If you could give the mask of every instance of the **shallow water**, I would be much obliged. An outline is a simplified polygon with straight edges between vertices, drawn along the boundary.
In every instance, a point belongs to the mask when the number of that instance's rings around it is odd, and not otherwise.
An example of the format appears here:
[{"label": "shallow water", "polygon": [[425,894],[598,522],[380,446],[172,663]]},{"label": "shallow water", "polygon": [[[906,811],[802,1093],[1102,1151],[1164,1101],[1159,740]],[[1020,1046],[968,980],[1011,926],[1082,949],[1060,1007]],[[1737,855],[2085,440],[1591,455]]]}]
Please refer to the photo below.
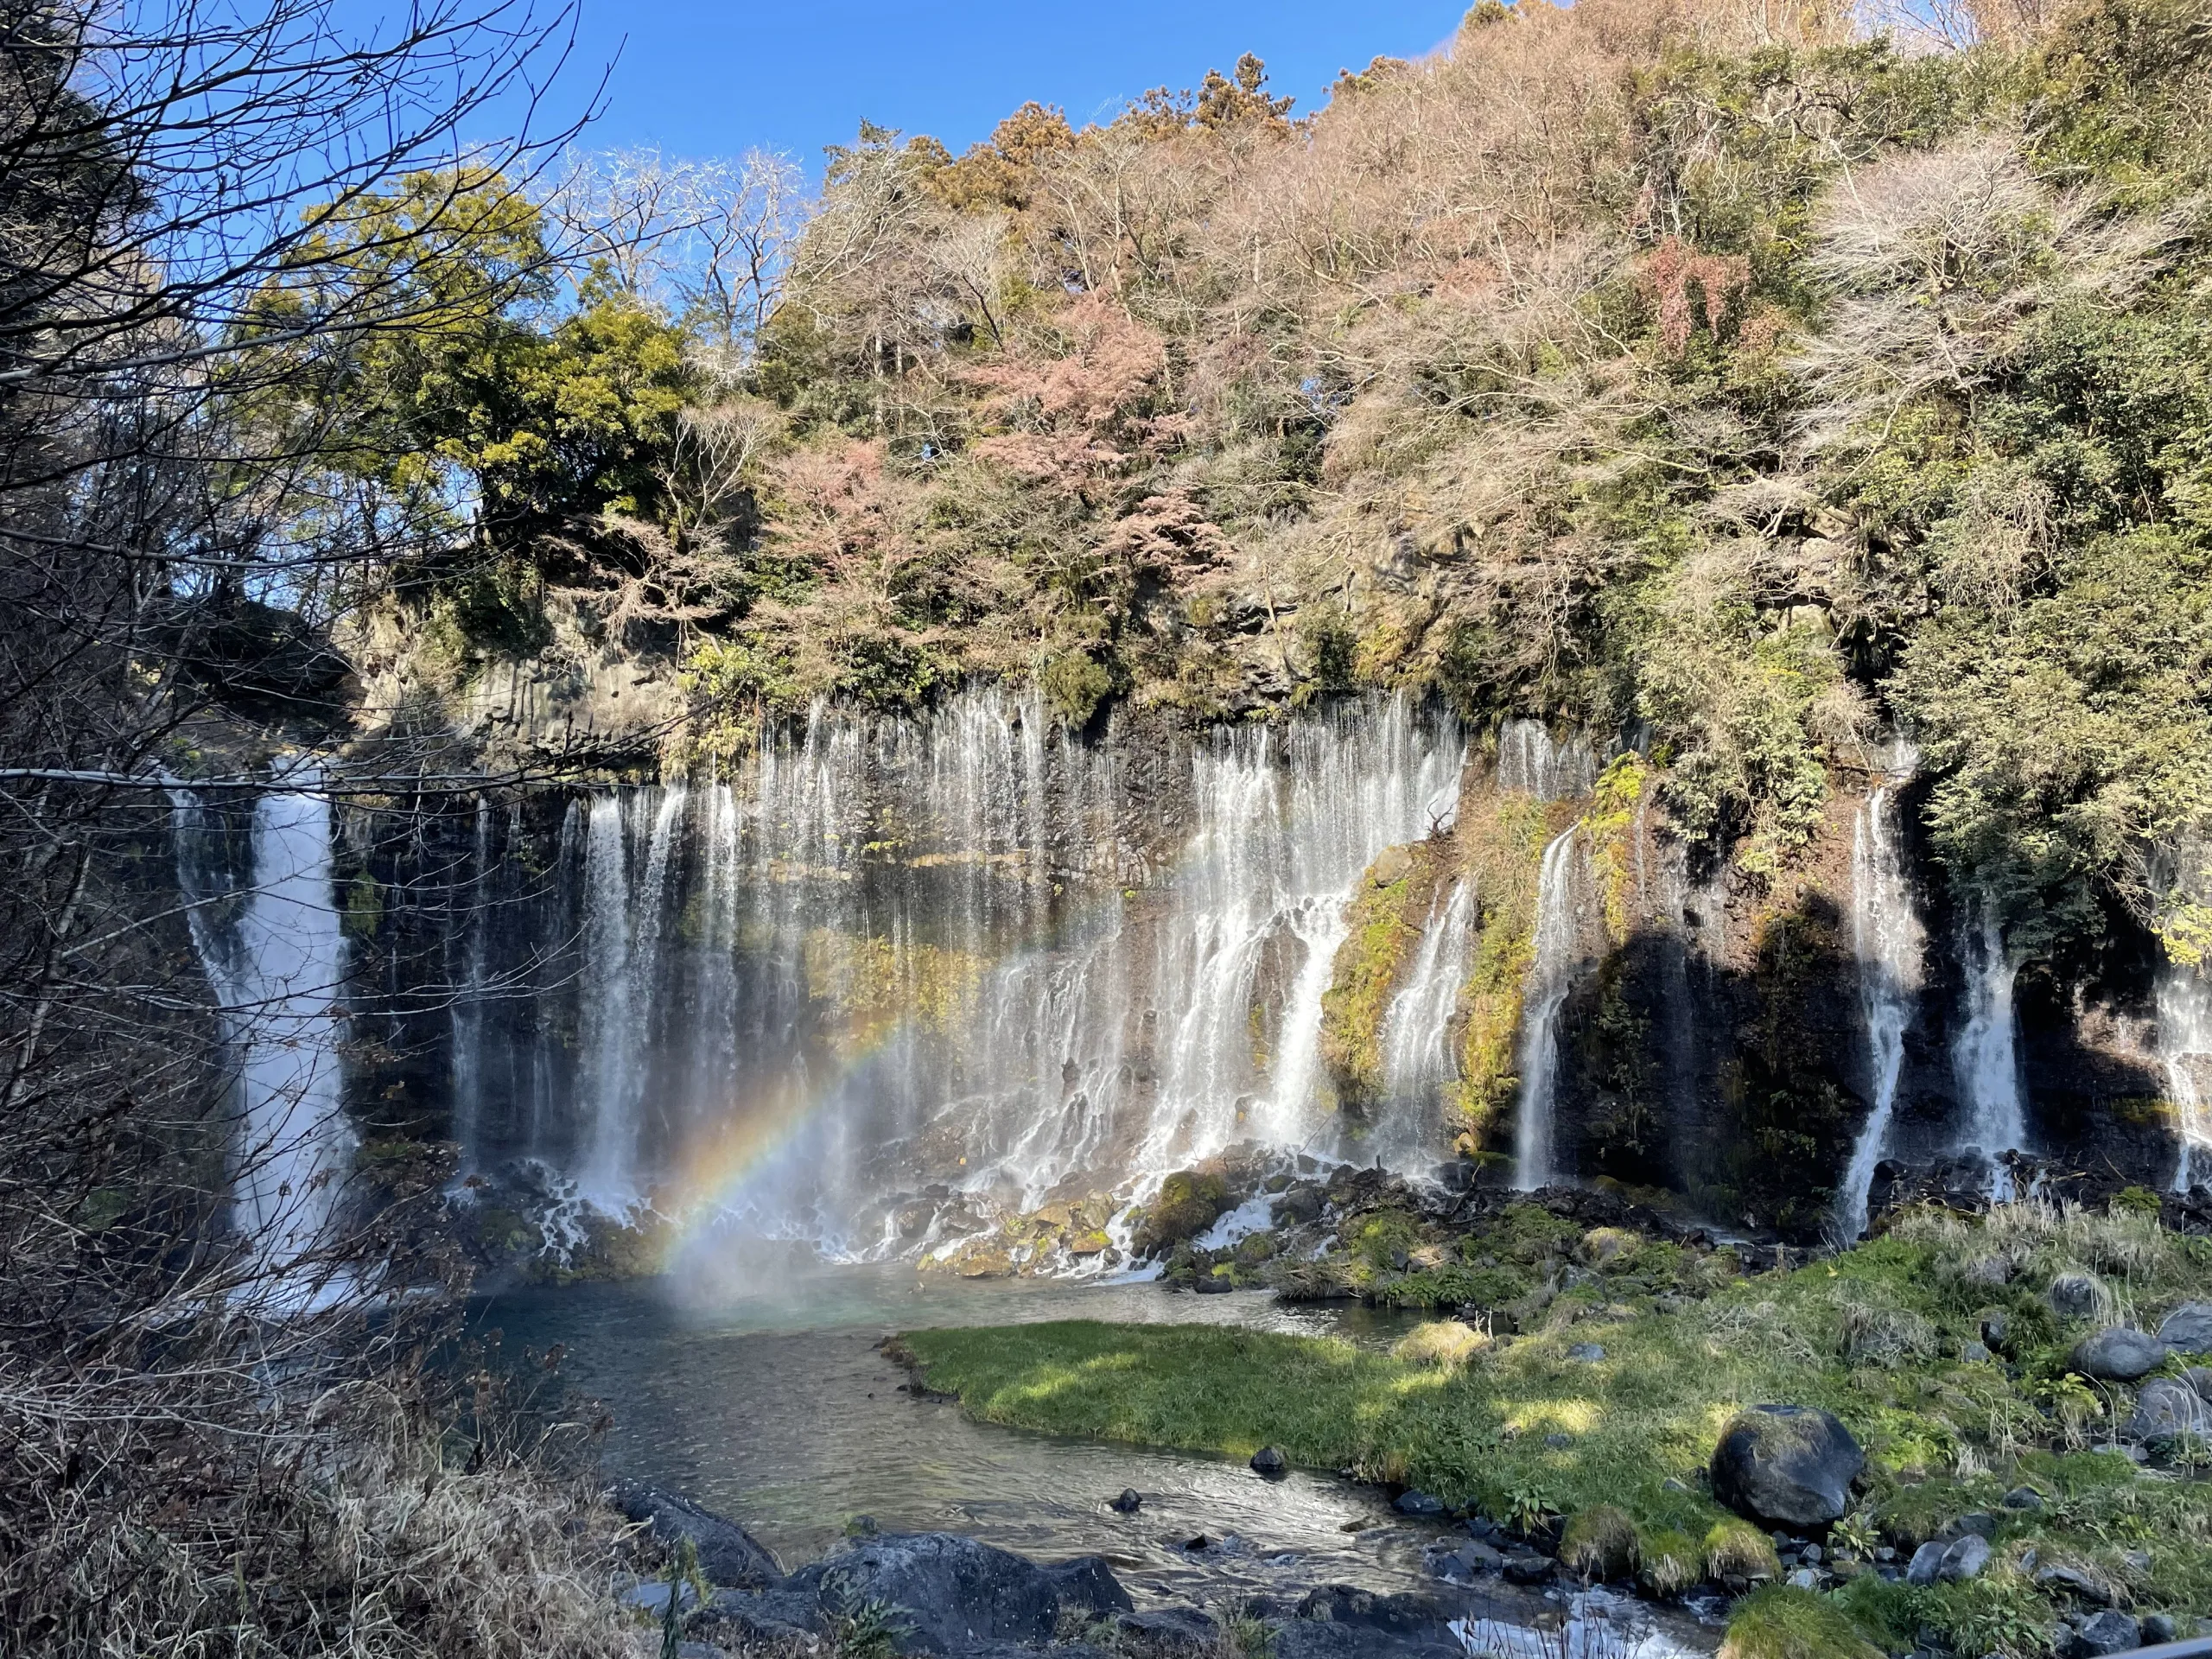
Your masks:
[{"label": "shallow water", "polygon": [[[1146,1282],[1091,1285],[962,1282],[902,1267],[832,1268],[772,1262],[713,1293],[661,1281],[518,1291],[477,1304],[477,1328],[499,1331],[511,1361],[562,1344],[561,1372],[571,1386],[605,1402],[615,1420],[602,1459],[608,1470],[679,1491],[744,1523],[791,1567],[826,1553],[861,1514],[886,1530],[953,1529],[1042,1560],[1103,1553],[1140,1600],[1227,1601],[1344,1581],[1375,1589],[1436,1588],[1422,1570],[1422,1548],[1450,1529],[1402,1522],[1380,1492],[1330,1476],[1301,1473],[1265,1482],[1240,1462],[1031,1433],[968,1421],[955,1407],[901,1392],[904,1374],[878,1351],[884,1336],[914,1327],[1082,1318],[1130,1322],[1224,1323],[1386,1344],[1415,1320],[1352,1306],[1288,1306],[1253,1293],[1197,1297]],[[1143,1495],[1141,1512],[1125,1516],[1106,1507],[1127,1486]],[[1202,1550],[1183,1547],[1199,1534],[1214,1541]]]}]

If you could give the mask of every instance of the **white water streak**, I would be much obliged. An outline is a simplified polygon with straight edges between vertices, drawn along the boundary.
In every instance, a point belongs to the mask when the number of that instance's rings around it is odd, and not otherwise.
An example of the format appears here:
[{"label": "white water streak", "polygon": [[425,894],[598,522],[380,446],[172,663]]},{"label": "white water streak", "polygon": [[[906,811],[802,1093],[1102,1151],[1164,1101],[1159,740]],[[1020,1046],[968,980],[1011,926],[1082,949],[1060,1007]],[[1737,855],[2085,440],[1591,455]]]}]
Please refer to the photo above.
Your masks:
[{"label": "white water streak", "polygon": [[[237,1062],[240,1126],[231,1159],[233,1225],[278,1279],[306,1253],[332,1243],[338,1196],[357,1142],[340,1105],[340,998],[347,952],[333,886],[331,806],[313,771],[302,769],[289,779],[305,788],[272,791],[257,802],[252,818],[251,868],[243,903],[227,928],[216,920],[214,899],[194,869],[182,869],[192,934]],[[199,802],[179,798],[178,827],[190,830],[206,822]],[[276,1296],[312,1298],[321,1287],[280,1286]]]},{"label": "white water streak", "polygon": [[2175,1192],[2186,1192],[2212,1171],[2212,982],[2200,970],[2169,961],[2160,970],[2156,992],[2159,1055],[2168,1074],[2168,1094],[2179,1116],[2179,1155],[2172,1185]]},{"label": "white water streak", "polygon": [[1887,1147],[1904,1055],[1904,1035],[1914,1017],[1922,982],[1924,931],[1914,908],[1901,854],[1892,780],[1878,787],[1856,814],[1853,841],[1852,925],[1873,1103],[1847,1169],[1838,1202],[1837,1225],[1844,1243],[1854,1242],[1866,1227],[1873,1174]]},{"label": "white water streak", "polygon": [[1515,1187],[1527,1192],[1550,1184],[1554,1178],[1554,1099],[1558,1058],[1558,1016],[1568,994],[1578,953],[1573,886],[1579,825],[1562,832],[1545,849],[1540,874],[1532,963],[1525,983],[1520,1053],[1521,1091],[1516,1135]]},{"label": "white water streak", "polygon": [[1989,1160],[1993,1170],[1991,1198],[2004,1202],[2012,1197],[2011,1176],[2002,1154],[2024,1148],[2025,1131],[2017,1049],[2017,1024],[2013,996],[2018,965],[2006,949],[1994,911],[1986,911],[1978,927],[1969,930],[1962,943],[1961,959],[1966,978],[1966,1020],[1954,1045],[1954,1068],[1967,1113],[1953,1147],[1954,1153],[1976,1152]]}]

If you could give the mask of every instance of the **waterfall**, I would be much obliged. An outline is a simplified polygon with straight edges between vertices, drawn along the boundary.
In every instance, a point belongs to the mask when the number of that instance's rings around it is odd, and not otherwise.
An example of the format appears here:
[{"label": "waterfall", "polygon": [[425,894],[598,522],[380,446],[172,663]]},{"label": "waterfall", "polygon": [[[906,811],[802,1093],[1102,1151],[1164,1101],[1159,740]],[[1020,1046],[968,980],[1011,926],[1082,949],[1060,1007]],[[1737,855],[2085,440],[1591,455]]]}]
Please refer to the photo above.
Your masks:
[{"label": "waterfall", "polygon": [[[219,823],[204,802],[181,792],[175,801],[180,876],[195,948],[219,1009],[236,1071],[238,1128],[230,1160],[232,1223],[264,1268],[280,1280],[306,1254],[332,1241],[340,1189],[349,1169],[355,1141],[340,1108],[340,1001],[346,973],[346,947],[332,881],[332,810],[313,768],[296,766],[253,806],[249,854],[242,883],[202,857]],[[324,1283],[279,1283],[274,1300],[288,1303],[313,1299]]]},{"label": "waterfall", "polygon": [[491,909],[491,808],[489,800],[480,795],[475,802],[473,859],[466,895],[467,912],[462,931],[465,941],[461,982],[452,1006],[450,1083],[452,1090],[452,1133],[460,1150],[456,1175],[462,1181],[476,1171],[479,1128],[485,1111],[484,1052]]},{"label": "waterfall", "polygon": [[2202,971],[2170,961],[2163,966],[2156,987],[2158,1052],[2167,1071],[2169,1096],[2177,1113],[2180,1145],[2173,1191],[2186,1193],[2202,1178],[2201,1157],[2212,1145],[2212,983]]},{"label": "waterfall", "polygon": [[1516,1135],[1516,1188],[1528,1192],[1548,1185],[1554,1179],[1554,1119],[1558,1051],[1557,1018],[1567,995],[1577,957],[1577,925],[1572,888],[1579,825],[1557,836],[1545,849],[1541,868],[1531,965],[1524,984],[1520,1054],[1521,1090]]},{"label": "waterfall", "polygon": [[1844,1243],[1854,1242],[1866,1229],[1872,1176],[1887,1145],[1904,1053],[1904,1034],[1914,1017],[1921,981],[1923,935],[1906,879],[1896,820],[1895,787],[1910,768],[1909,760],[1897,766],[1856,812],[1853,834],[1852,926],[1873,1104],[1848,1162],[1837,1208],[1837,1229]]},{"label": "waterfall", "polygon": [[[925,716],[893,719],[819,707],[722,778],[685,790],[616,789],[579,801],[564,822],[541,914],[513,930],[575,944],[539,993],[540,1122],[518,1091],[492,1144],[529,1150],[616,1214],[640,1198],[853,1255],[901,1249],[900,1206],[932,1184],[995,1208],[1032,1209],[1057,1196],[1131,1191],[1242,1141],[1294,1148],[1334,1144],[1338,1122],[1319,1101],[1320,1009],[1356,883],[1385,848],[1419,839],[1454,810],[1465,745],[1450,716],[1394,698],[1349,702],[1285,723],[1089,745],[1050,721],[1038,696],[992,688],[966,691]],[[1444,1151],[1408,1133],[1391,1154],[1422,1166]]]},{"label": "waterfall", "polygon": [[1954,1067],[1967,1116],[1955,1141],[1954,1151],[1974,1151],[1988,1159],[1993,1167],[1991,1197],[2003,1202],[2012,1197],[2011,1177],[2002,1154],[2023,1148],[2026,1137],[2019,1086],[2013,991],[2018,966],[2005,949],[1993,907],[1963,938],[1961,956],[1966,978],[1965,1022],[1954,1046]]},{"label": "waterfall", "polygon": [[1433,1139],[1442,1093],[1459,1075],[1451,1048],[1449,1024],[1468,975],[1475,886],[1460,880],[1433,905],[1419,947],[1404,982],[1387,1009],[1382,1036],[1386,1107],[1370,1139],[1370,1150],[1400,1166],[1412,1164]]},{"label": "waterfall", "polygon": [[1563,741],[1554,738],[1548,724],[1540,721],[1516,717],[1504,721],[1500,729],[1497,773],[1499,787],[1527,793],[1541,800],[1578,798],[1593,791],[1599,770],[1595,753],[1587,737],[1577,732]]}]

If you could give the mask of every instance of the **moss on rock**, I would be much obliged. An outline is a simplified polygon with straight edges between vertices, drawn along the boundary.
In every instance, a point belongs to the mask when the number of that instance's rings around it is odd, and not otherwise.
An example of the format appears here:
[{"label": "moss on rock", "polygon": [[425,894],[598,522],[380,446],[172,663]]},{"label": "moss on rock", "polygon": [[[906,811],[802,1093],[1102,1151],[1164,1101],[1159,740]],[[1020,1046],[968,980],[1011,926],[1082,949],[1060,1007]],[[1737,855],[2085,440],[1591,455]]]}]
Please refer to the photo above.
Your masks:
[{"label": "moss on rock", "polygon": [[1382,1099],[1384,1083],[1382,1036],[1388,1009],[1429,920],[1437,888],[1455,865],[1456,845],[1449,837],[1440,837],[1428,842],[1389,848],[1370,867],[1351,902],[1347,935],[1334,960],[1331,986],[1323,995],[1319,1055],[1339,1108],[1355,1115],[1364,1113]]}]

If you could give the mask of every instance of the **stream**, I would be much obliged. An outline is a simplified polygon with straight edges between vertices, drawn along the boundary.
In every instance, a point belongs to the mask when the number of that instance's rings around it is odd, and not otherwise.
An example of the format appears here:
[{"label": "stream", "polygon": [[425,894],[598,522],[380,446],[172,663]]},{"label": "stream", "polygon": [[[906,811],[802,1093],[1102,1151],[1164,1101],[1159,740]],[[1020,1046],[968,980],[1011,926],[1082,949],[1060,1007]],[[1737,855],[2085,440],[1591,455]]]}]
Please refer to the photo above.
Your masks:
[{"label": "stream", "polygon": [[[614,1421],[601,1455],[606,1471],[675,1491],[741,1522],[791,1567],[828,1552],[859,1515],[887,1531],[953,1530],[1039,1560],[1103,1554],[1140,1602],[1224,1602],[1344,1581],[1375,1590],[1434,1589],[1421,1561],[1423,1547],[1449,1529],[1402,1521],[1382,1492],[1332,1476],[1297,1472],[1279,1482],[1261,1480],[1242,1461],[1056,1437],[969,1421],[955,1406],[902,1392],[905,1374],[878,1351],[884,1336],[919,1326],[1084,1319],[1129,1322],[1227,1323],[1386,1346],[1417,1319],[1351,1306],[1292,1306],[1255,1293],[1202,1296],[1169,1292],[1155,1283],[968,1282],[897,1264],[855,1268],[779,1259],[738,1290],[708,1294],[669,1280],[520,1290],[479,1300],[471,1320],[479,1332],[498,1332],[507,1363],[562,1345],[561,1374],[572,1388],[606,1404]],[[1126,1487],[1142,1494],[1142,1510],[1126,1516],[1107,1506]]]}]

